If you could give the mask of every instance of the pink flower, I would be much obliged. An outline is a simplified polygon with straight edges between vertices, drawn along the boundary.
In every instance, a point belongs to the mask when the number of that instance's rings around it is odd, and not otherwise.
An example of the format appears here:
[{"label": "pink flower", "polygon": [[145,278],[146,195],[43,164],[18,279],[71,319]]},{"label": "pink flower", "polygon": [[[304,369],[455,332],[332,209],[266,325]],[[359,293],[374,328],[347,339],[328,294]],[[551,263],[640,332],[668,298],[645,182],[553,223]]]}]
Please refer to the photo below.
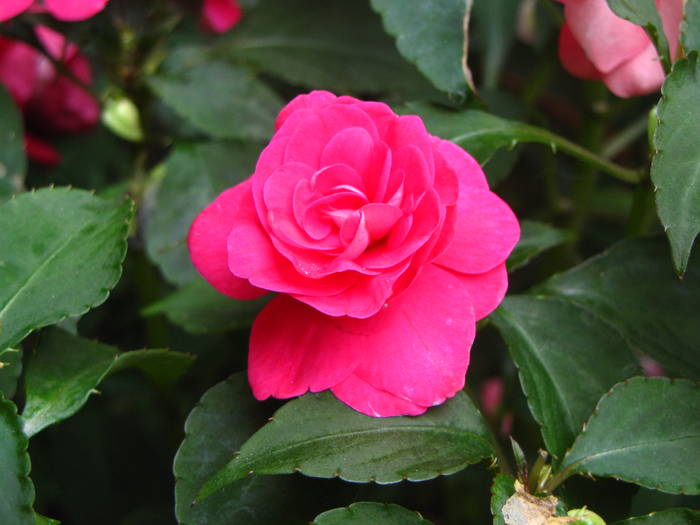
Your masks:
[{"label": "pink flower", "polygon": [[[44,54],[22,42],[0,36],[0,83],[4,85],[24,114],[28,127],[35,131],[46,133],[75,133],[85,131],[99,121],[100,111],[97,101],[71,78],[60,74]],[[77,79],[87,86],[92,83],[91,68],[87,60],[75,45],[67,42],[63,36],[46,27],[37,26],[35,30],[38,38],[47,53],[55,59],[64,63],[66,68]],[[26,139],[28,155],[38,160],[56,159],[58,152],[49,153],[50,145],[43,143],[43,148],[39,148],[40,139],[33,136]]]},{"label": "pink flower", "polygon": [[[559,40],[559,54],[563,67],[574,76],[590,80],[602,80],[611,91],[622,98],[650,93],[659,89],[664,79],[664,72],[655,47],[642,28],[617,16],[608,6],[606,0],[558,0],[564,3],[565,22],[562,27]],[[655,0],[674,61],[677,54],[680,23],[683,15],[683,0]]]},{"label": "pink flower", "polygon": [[269,397],[286,398],[328,389],[352,408],[372,416],[419,414],[450,397],[463,388],[476,321],[488,315],[501,301],[508,285],[504,261],[519,238],[519,223],[506,203],[490,191],[478,162],[454,144],[430,135],[418,116],[396,116],[387,105],[317,91],[295,98],[279,113],[273,138],[261,154],[252,177],[221,194],[193,221],[188,240],[192,261],[201,274],[221,293],[240,299],[254,298],[270,291],[279,292],[257,317],[251,332],[248,375],[254,395],[261,400]]},{"label": "pink flower", "polygon": [[242,17],[243,12],[237,0],[204,0],[203,4],[200,24],[203,30],[207,32],[220,33],[226,32],[239,22]]},{"label": "pink flower", "polygon": [[109,0],[0,0],[0,22],[8,20],[31,8],[38,11],[47,11],[54,17],[63,21],[76,21],[88,19],[96,14],[104,8]]}]

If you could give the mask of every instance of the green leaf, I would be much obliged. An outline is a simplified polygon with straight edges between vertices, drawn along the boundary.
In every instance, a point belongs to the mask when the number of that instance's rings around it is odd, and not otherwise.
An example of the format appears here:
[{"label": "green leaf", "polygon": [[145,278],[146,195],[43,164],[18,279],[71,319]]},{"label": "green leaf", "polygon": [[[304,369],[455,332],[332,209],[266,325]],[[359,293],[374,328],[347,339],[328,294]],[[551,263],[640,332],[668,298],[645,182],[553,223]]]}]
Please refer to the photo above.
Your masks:
[{"label": "green leaf", "polygon": [[35,492],[34,487],[29,477],[30,467],[30,459],[27,452],[28,442],[27,438],[22,431],[22,424],[14,404],[0,396],[0,466],[0,491],[2,495],[0,499],[0,522],[4,525],[34,525],[34,514],[31,509],[34,501]]},{"label": "green leaf", "polygon": [[265,420],[260,413],[260,405],[250,394],[245,373],[238,373],[208,390],[188,417],[185,426],[185,438],[176,454],[174,462],[175,484],[175,511],[178,523],[185,525],[225,525],[237,523],[254,523],[258,525],[274,525],[284,522],[283,518],[289,515],[289,508],[284,508],[284,498],[275,479],[256,477],[245,479],[229,485],[216,494],[192,506],[196,493],[205,482],[229,461],[232,451],[238,450],[243,443]]},{"label": "green leaf", "polygon": [[686,0],[684,8],[684,20],[681,26],[681,43],[687,55],[692,51],[700,51],[700,0]]},{"label": "green leaf", "polygon": [[49,188],[23,194],[0,206],[0,283],[0,349],[14,345],[34,329],[55,323],[69,316],[80,314],[103,302],[121,275],[121,264],[125,255],[129,222],[133,213],[133,205],[129,200],[118,206],[84,191],[65,188]]},{"label": "green leaf", "polygon": [[601,319],[585,309],[571,302],[555,298],[528,296],[511,296],[505,300],[491,317],[507,343],[512,357],[519,370],[520,380],[534,418],[540,425],[545,444],[552,455],[561,458],[571,444],[594,409],[599,398],[616,383],[633,375],[639,371],[637,359],[619,333]]},{"label": "green leaf", "polygon": [[494,525],[506,525],[502,514],[502,509],[508,499],[515,493],[514,482],[515,482],[514,478],[506,474],[497,474],[494,479],[491,488],[491,495],[490,506]]},{"label": "green leaf", "polygon": [[471,81],[471,73],[466,79],[462,64],[465,47],[464,18],[468,20],[471,3],[463,0],[371,0],[371,5],[382,17],[387,32],[395,37],[398,50],[408,60],[414,64],[438,89],[463,100],[469,91],[468,85]]},{"label": "green leaf", "polygon": [[283,104],[277,95],[246,68],[209,57],[206,53],[196,48],[180,48],[173,52],[165,68],[148,80],[150,86],[160,98],[180,116],[201,130],[216,138],[231,139],[269,139],[273,132],[275,117]]},{"label": "green leaf", "polygon": [[328,89],[338,93],[382,93],[387,92],[424,97],[439,94],[423,76],[400,56],[392,39],[383,30],[380,17],[371,11],[367,2],[340,0],[261,0],[256,10],[248,14],[226,38],[221,50],[229,58],[244,62],[264,72],[281,78],[291,84],[316,89]]},{"label": "green leaf", "polygon": [[194,362],[195,357],[190,354],[162,349],[143,349],[125,352],[118,355],[109,372],[114,373],[131,368],[139,370],[161,388],[171,387],[181,378]]},{"label": "green leaf", "polygon": [[276,474],[298,472],[311,476],[329,478],[335,477],[354,482],[394,483],[405,479],[416,481],[431,479],[441,474],[451,474],[492,454],[488,431],[483,418],[465,394],[461,392],[441,406],[432,408],[424,415],[417,417],[373,418],[359,413],[337,400],[332,394],[327,392],[319,394],[309,394],[288,403],[275,413],[271,421],[245,443],[238,454],[206,484],[197,496],[200,500],[249,474]]},{"label": "green leaf", "polygon": [[516,22],[520,0],[490,0],[488,1],[475,1],[473,12],[474,31],[480,43],[482,51],[483,71],[483,84],[486,89],[491,89],[496,87],[508,53],[515,39]]},{"label": "green leaf", "polygon": [[31,437],[46,427],[69,417],[78,411],[85,403],[90,395],[109,371],[116,358],[118,352],[115,348],[96,342],[77,337],[58,329],[53,329],[43,333],[39,346],[27,367],[26,376],[26,402],[23,413],[25,435]]},{"label": "green leaf", "polygon": [[666,231],[671,245],[674,265],[679,274],[684,274],[695,238],[700,230],[700,151],[697,147],[700,137],[700,130],[693,124],[700,115],[695,114],[700,105],[700,64],[697,53],[692,52],[687,59],[681,59],[676,62],[662,89],[662,97],[657,108],[658,122],[654,136],[655,153],[651,164],[651,175],[655,188],[655,194],[659,217]]},{"label": "green leaf", "polygon": [[0,394],[7,398],[12,398],[15,393],[18,379],[22,370],[22,355],[20,350],[8,348],[4,350],[0,350]]},{"label": "green leaf", "polygon": [[607,251],[562,274],[555,276],[537,289],[538,293],[562,297],[581,305],[614,326],[633,347],[653,357],[670,373],[700,380],[700,327],[696,315],[700,308],[700,261],[690,266],[684,279],[679,281],[667,263],[668,249],[666,242],[661,237],[621,241]]},{"label": "green leaf", "polygon": [[256,316],[269,299],[268,297],[247,301],[239,301],[223,295],[202,279],[196,279],[162,300],[147,307],[143,313],[146,317],[164,313],[169,320],[193,334],[216,333],[236,329],[249,327]]},{"label": "green leaf", "polygon": [[24,149],[22,117],[14,101],[4,86],[0,85],[0,143],[3,147],[0,147],[0,203],[4,201],[7,196],[18,191],[22,184],[26,168],[26,160]]},{"label": "green leaf", "polygon": [[561,230],[540,222],[526,220],[521,222],[521,235],[518,243],[513,250],[507,261],[508,270],[512,271],[525,265],[534,257],[547,250],[553,247],[570,241],[574,236],[568,231]]},{"label": "green leaf", "polygon": [[682,508],[674,508],[656,512],[654,512],[646,516],[636,517],[612,523],[611,525],[700,525],[700,512],[694,510]]},{"label": "green leaf", "polygon": [[372,502],[357,502],[347,507],[332,509],[317,516],[311,525],[365,525],[369,524],[384,525],[431,525],[430,521],[423,519],[421,515],[398,505]]},{"label": "green leaf", "polygon": [[60,525],[60,521],[49,518],[46,517],[35,513],[34,515],[35,519],[35,525]]},{"label": "green leaf", "polygon": [[670,64],[669,44],[663,29],[662,22],[657,9],[655,0],[607,0],[609,6],[618,16],[643,27],[649,35],[654,43],[663,63],[667,66]]},{"label": "green leaf", "polygon": [[261,148],[259,144],[253,143],[208,143],[197,145],[178,145],[165,162],[163,171],[157,170],[155,174],[156,181],[154,187],[149,191],[145,206],[146,221],[144,231],[146,250],[150,259],[157,264],[168,281],[181,285],[191,281],[199,276],[190,261],[186,243],[187,235],[192,222],[199,212],[214,200],[219,193],[243,181],[252,173]]},{"label": "green leaf", "polygon": [[639,377],[617,385],[601,399],[594,413],[562,462],[562,467],[568,471],[616,478],[670,493],[700,494],[700,419],[698,415],[700,408],[700,384],[685,380],[671,380],[659,377],[645,378]]}]

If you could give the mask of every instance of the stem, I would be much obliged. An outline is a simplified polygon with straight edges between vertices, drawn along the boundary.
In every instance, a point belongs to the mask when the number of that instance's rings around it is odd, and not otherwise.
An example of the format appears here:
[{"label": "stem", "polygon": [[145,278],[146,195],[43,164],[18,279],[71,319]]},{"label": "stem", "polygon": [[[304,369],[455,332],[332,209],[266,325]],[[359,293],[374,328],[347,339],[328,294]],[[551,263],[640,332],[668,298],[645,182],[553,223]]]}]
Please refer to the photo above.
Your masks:
[{"label": "stem", "polygon": [[608,141],[606,145],[601,150],[601,156],[606,159],[612,159],[629,145],[647,132],[648,121],[648,117],[646,114],[621,130],[618,134]]},{"label": "stem", "polygon": [[550,494],[560,485],[568,479],[573,473],[573,468],[576,464],[572,464],[560,471],[549,479],[549,481],[543,486],[543,491]]}]

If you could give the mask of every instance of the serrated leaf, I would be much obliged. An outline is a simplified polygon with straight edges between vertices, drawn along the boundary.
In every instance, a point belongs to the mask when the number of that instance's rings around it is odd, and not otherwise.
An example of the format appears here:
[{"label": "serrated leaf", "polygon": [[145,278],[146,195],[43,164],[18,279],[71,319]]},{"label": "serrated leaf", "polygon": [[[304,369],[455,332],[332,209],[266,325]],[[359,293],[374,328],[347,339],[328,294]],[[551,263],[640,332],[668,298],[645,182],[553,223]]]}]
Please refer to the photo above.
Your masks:
[{"label": "serrated leaf", "polygon": [[514,478],[506,474],[497,474],[494,479],[491,488],[491,494],[490,507],[493,518],[493,525],[506,525],[502,513],[502,509],[506,502],[515,492],[514,484],[515,482]]},{"label": "serrated leaf", "polygon": [[546,224],[534,221],[526,220],[521,222],[521,235],[519,241],[513,250],[507,261],[508,270],[512,271],[525,265],[534,257],[551,248],[572,240],[573,236],[570,232],[555,228]]},{"label": "serrated leaf", "polygon": [[408,60],[414,64],[438,89],[463,100],[470,90],[471,74],[466,79],[462,64],[465,45],[464,19],[470,15],[471,3],[464,0],[371,0],[371,5],[382,17],[387,32],[395,37],[398,50]]},{"label": "serrated leaf", "polygon": [[655,153],[651,166],[651,175],[655,188],[655,195],[659,218],[665,229],[671,245],[674,265],[679,274],[684,274],[695,238],[700,230],[700,150],[696,147],[700,139],[700,130],[693,124],[700,115],[695,114],[700,105],[700,64],[697,53],[693,52],[688,57],[677,61],[662,88],[662,97],[657,107],[658,122],[654,136]]},{"label": "serrated leaf", "polygon": [[103,302],[121,275],[121,264],[125,255],[129,221],[133,213],[133,205],[129,200],[118,206],[84,191],[64,188],[48,188],[20,195],[0,207],[0,349],[14,345],[34,329],[52,324],[66,317],[82,313]]},{"label": "serrated leaf", "polygon": [[684,279],[679,281],[668,263],[668,246],[662,237],[621,241],[607,251],[562,274],[553,277],[538,288],[536,293],[559,296],[580,304],[614,326],[632,346],[658,360],[668,373],[700,380],[700,347],[697,343],[700,333],[697,314],[700,309],[700,261],[690,266]]},{"label": "serrated leaf", "polygon": [[160,314],[166,315],[169,320],[193,334],[216,333],[241,328],[249,327],[256,316],[270,298],[264,297],[256,300],[244,301],[235,300],[219,293],[210,285],[200,278],[187,284],[164,299],[147,307],[142,314],[149,316]]},{"label": "serrated leaf", "polygon": [[172,387],[184,375],[196,359],[193,355],[181,352],[172,351],[165,349],[142,349],[120,353],[108,373],[115,373],[129,368],[139,370],[161,388]]},{"label": "serrated leaf", "polygon": [[190,261],[186,240],[191,223],[200,211],[214,200],[219,193],[239,183],[251,175],[261,148],[259,143],[212,142],[198,145],[179,145],[164,163],[164,178],[149,192],[144,211],[146,218],[144,230],[146,250],[149,257],[161,270],[166,279],[178,285],[188,283],[199,276]]},{"label": "serrated leaf", "polygon": [[298,471],[309,476],[329,478],[337,477],[354,482],[394,483],[406,479],[416,481],[431,479],[442,474],[451,474],[492,454],[488,431],[483,418],[466,395],[461,392],[441,406],[430,409],[425,415],[414,417],[374,418],[358,413],[339,401],[329,392],[309,394],[288,403],[275,413],[271,421],[246,442],[238,455],[213,477],[207,483],[197,496],[200,500],[233,482],[245,477],[251,472],[258,474],[278,474]]},{"label": "serrated leaf", "polygon": [[684,379],[672,380],[663,377],[645,378],[638,377],[617,385],[601,399],[585,428],[563,460],[562,467],[570,471],[620,479],[670,493],[700,494],[700,417],[700,385]]},{"label": "serrated leaf", "polygon": [[700,51],[700,0],[686,0],[684,7],[684,20],[681,26],[681,43],[687,55],[692,51]]},{"label": "serrated leaf", "polygon": [[289,513],[278,479],[253,477],[233,483],[204,501],[191,505],[197,492],[208,478],[215,474],[230,458],[232,451],[238,450],[243,443],[265,420],[260,411],[261,406],[250,394],[245,373],[238,373],[209,389],[189,415],[185,424],[185,437],[175,457],[173,469],[176,477],[175,492],[175,511],[178,522],[182,525],[227,525],[235,523],[254,523],[258,525],[275,525],[282,522]]},{"label": "serrated leaf", "polygon": [[638,360],[619,333],[597,316],[575,304],[561,299],[530,296],[511,296],[505,300],[491,317],[507,343],[512,357],[519,370],[520,381],[534,417],[540,425],[545,444],[552,455],[561,458],[570,446],[593,410],[600,397],[616,383],[639,373]]},{"label": "serrated leaf", "polygon": [[34,487],[29,477],[30,467],[30,459],[27,452],[28,442],[27,438],[22,431],[22,423],[15,406],[12,402],[4,399],[0,395],[0,466],[0,490],[2,494],[0,498],[0,522],[4,525],[34,525],[35,520],[32,508],[34,500]]},{"label": "serrated leaf", "polygon": [[315,89],[328,89],[338,93],[396,93],[424,98],[438,93],[425,78],[400,56],[393,41],[383,30],[379,16],[371,11],[367,2],[355,2],[343,0],[261,0],[255,11],[248,14],[227,38],[220,50],[229,58],[249,64],[256,69],[281,78],[289,83]]},{"label": "serrated leaf", "polygon": [[14,349],[8,348],[4,350],[0,350],[0,394],[9,399],[13,397],[15,393],[18,379],[22,370],[22,352],[18,349]]},{"label": "serrated leaf", "polygon": [[46,427],[69,417],[75,413],[82,407],[101,380],[106,376],[115,360],[118,352],[115,348],[96,342],[77,337],[58,329],[51,329],[42,334],[41,340],[35,354],[28,364],[26,374],[26,401],[22,416],[24,420],[24,431],[27,436],[31,437]]},{"label": "serrated leaf", "polygon": [[334,509],[324,512],[315,518],[311,525],[365,525],[369,524],[378,525],[432,525],[430,521],[423,519],[421,515],[398,505],[373,502],[358,502],[346,507]]},{"label": "serrated leaf", "polygon": [[181,117],[201,130],[216,138],[225,139],[269,139],[273,132],[275,118],[282,105],[281,99],[265,84],[256,78],[247,68],[212,58],[203,50],[188,48],[174,50],[165,68],[156,75],[149,78],[148,83],[164,103],[170,107]]},{"label": "serrated leaf", "polygon": [[0,84],[0,142],[1,146],[0,151],[0,203],[12,194],[17,192],[22,183],[26,168],[26,158],[24,149],[22,117],[14,101],[4,86]]},{"label": "serrated leaf", "polygon": [[656,512],[654,512],[648,515],[639,517],[635,517],[613,523],[610,525],[700,525],[700,512],[694,510],[682,508],[674,508]]}]

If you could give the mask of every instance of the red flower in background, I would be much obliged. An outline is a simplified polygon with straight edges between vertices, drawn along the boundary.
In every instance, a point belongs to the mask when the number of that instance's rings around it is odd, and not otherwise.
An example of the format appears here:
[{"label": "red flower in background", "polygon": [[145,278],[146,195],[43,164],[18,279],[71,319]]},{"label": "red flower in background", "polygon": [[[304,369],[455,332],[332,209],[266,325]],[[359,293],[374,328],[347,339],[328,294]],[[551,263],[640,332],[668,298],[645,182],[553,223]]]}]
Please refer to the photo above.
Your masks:
[{"label": "red flower in background", "polygon": [[[611,91],[622,98],[654,92],[660,88],[665,76],[655,47],[642,28],[617,16],[608,6],[606,0],[558,0],[564,4],[565,22],[561,30],[559,42],[559,54],[563,67],[574,76],[589,80],[602,80]],[[683,0],[656,0],[656,4],[671,51],[671,57],[675,60],[677,53],[680,23],[683,15]]]},{"label": "red flower in background", "polygon": [[8,20],[16,16],[29,9],[48,12],[57,19],[64,21],[78,21],[87,19],[93,16],[102,10],[109,0],[0,0],[0,22]]},{"label": "red flower in background", "polygon": [[[101,110],[94,97],[67,75],[62,75],[45,55],[25,43],[0,36],[0,81],[8,90],[24,115],[28,129],[41,134],[62,133],[78,133],[88,129],[98,122]],[[35,30],[38,38],[47,53],[56,60],[62,62],[67,70],[83,84],[90,85],[92,81],[91,69],[88,61],[75,45],[66,41],[63,36],[46,27],[37,26]],[[51,146],[29,132],[25,141],[29,156],[39,162],[54,164],[59,160],[58,154]]]},{"label": "red flower in background", "polygon": [[201,22],[201,26],[204,31],[218,33],[224,33],[239,22],[242,17],[243,13],[242,9],[236,0],[204,0],[202,9]]},{"label": "red flower in background", "polygon": [[192,261],[203,276],[219,291],[234,298],[250,299],[271,291],[280,292],[263,310],[252,327],[249,360],[249,379],[256,398],[286,398],[328,389],[352,408],[372,416],[419,414],[450,397],[463,388],[476,321],[488,315],[500,302],[507,288],[505,260],[519,237],[519,225],[509,206],[491,192],[479,164],[458,146],[428,134],[420,117],[395,115],[387,105],[319,91],[295,98],[279,113],[273,138],[262,153],[251,178],[224,192],[193,221],[188,240]]}]

